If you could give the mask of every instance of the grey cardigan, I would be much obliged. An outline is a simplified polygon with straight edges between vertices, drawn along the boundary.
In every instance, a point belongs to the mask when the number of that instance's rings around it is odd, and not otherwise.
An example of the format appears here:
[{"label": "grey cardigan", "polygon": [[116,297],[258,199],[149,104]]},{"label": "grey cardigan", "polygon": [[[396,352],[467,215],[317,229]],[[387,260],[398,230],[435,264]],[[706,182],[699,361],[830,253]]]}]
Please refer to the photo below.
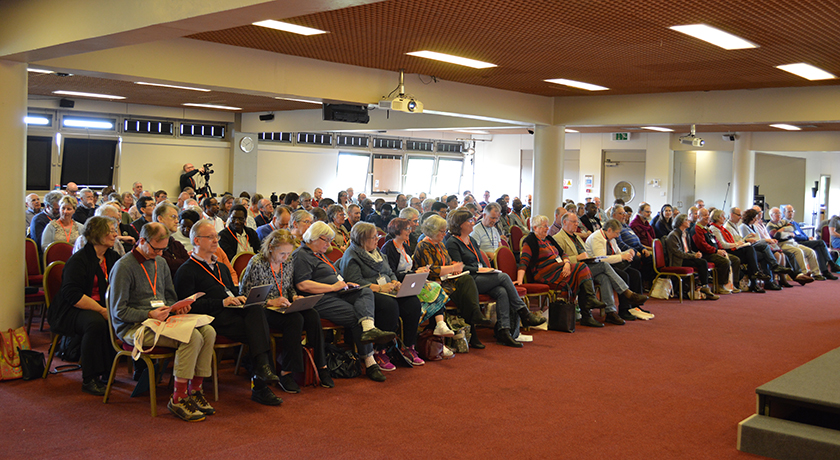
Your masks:
[{"label": "grey cardigan", "polygon": [[374,262],[371,256],[362,248],[351,242],[350,247],[345,251],[342,257],[339,261],[339,268],[345,281],[356,283],[361,285],[372,284],[377,284],[378,275],[383,275],[386,279],[389,282],[397,279],[392,270],[385,255],[382,255],[382,260],[379,262]]}]

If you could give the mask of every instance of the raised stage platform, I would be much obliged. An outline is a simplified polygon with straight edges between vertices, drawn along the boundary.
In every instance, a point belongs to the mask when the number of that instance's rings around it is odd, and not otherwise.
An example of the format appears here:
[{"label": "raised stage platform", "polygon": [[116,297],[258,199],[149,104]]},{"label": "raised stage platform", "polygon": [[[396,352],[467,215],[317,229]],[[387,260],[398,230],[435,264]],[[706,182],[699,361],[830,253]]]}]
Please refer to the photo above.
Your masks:
[{"label": "raised stage platform", "polygon": [[781,460],[794,459],[840,459],[840,347],[815,359],[757,388],[757,413],[742,421],[738,427],[737,448],[742,451]]}]

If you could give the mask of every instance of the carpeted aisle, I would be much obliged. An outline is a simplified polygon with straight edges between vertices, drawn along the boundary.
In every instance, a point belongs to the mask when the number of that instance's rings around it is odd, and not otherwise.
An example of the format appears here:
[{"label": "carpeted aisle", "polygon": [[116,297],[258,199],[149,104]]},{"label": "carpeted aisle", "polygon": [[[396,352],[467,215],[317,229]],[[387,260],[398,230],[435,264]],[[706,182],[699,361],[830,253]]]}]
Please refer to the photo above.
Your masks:
[{"label": "carpeted aisle", "polygon": [[[123,366],[117,373],[119,383],[106,406],[100,399],[80,392],[80,372],[49,376],[48,380],[0,382],[2,458],[266,458],[273,455],[285,458],[544,458],[697,459],[758,458],[735,450],[737,423],[756,411],[754,388],[840,345],[840,282],[826,281],[773,293],[729,295],[716,302],[649,301],[655,320],[599,329],[581,328],[574,334],[539,331],[525,349],[512,349],[493,344],[488,329],[480,333],[488,347],[448,361],[387,373],[388,381],[381,385],[365,379],[337,380],[335,390],[306,387],[301,395],[280,395],[286,401],[279,409],[251,403],[247,379],[234,375],[231,361],[222,362],[220,401],[214,404],[219,412],[204,422],[189,425],[176,419],[165,408],[168,390],[159,386],[158,418],[150,418],[148,396],[128,398],[132,385]],[[48,333],[32,332],[33,343],[42,351],[47,348]]]}]

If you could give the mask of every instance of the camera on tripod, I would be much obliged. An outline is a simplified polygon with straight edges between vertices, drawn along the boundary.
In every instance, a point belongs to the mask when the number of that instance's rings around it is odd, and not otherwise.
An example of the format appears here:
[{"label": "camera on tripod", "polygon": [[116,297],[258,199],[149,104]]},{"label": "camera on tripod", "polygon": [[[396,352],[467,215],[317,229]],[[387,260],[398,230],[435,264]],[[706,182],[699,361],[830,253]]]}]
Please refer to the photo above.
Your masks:
[{"label": "camera on tripod", "polygon": [[212,163],[205,163],[202,168],[203,168],[203,172],[201,174],[206,177],[210,176],[209,175],[214,173],[215,172],[211,169],[213,165]]}]

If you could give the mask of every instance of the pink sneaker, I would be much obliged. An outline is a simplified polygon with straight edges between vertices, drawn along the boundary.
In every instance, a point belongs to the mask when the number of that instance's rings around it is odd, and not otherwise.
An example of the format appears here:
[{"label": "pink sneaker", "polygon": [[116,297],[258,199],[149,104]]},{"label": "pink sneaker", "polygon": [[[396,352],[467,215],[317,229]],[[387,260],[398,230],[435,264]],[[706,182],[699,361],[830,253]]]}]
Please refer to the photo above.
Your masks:
[{"label": "pink sneaker", "polygon": [[418,355],[413,345],[412,347],[405,348],[401,350],[402,354],[415,366],[421,366],[425,364],[425,362]]},{"label": "pink sneaker", "polygon": [[394,371],[397,367],[391,363],[387,355],[384,351],[376,351],[374,354],[374,358],[376,362],[382,371]]}]

